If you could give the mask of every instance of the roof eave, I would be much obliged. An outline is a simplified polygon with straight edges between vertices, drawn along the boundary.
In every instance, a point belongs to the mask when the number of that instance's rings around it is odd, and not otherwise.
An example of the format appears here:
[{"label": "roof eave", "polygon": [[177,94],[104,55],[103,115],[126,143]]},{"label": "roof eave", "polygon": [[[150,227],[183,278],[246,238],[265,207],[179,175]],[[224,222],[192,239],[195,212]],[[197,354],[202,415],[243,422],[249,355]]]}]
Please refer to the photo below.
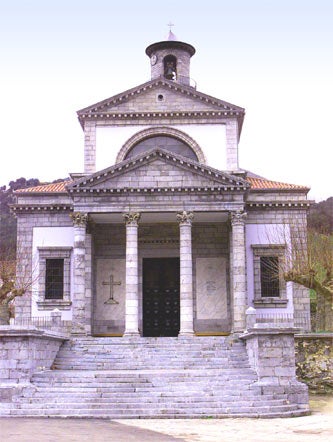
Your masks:
[{"label": "roof eave", "polygon": [[267,188],[253,188],[250,183],[250,187],[249,191],[252,193],[254,192],[256,193],[260,192],[261,193],[281,192],[286,193],[291,193],[289,192],[298,193],[303,193],[308,194],[308,193],[311,189],[307,187],[295,188],[281,188],[277,187]]}]

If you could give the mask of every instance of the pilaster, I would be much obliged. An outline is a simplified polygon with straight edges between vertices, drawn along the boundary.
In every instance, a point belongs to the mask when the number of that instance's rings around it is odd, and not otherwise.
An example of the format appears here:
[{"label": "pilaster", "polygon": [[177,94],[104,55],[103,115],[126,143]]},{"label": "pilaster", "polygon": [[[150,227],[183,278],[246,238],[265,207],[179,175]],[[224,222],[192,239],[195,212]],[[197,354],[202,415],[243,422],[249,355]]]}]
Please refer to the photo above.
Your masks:
[{"label": "pilaster", "polygon": [[235,171],[239,169],[238,152],[238,140],[239,136],[238,131],[238,124],[237,119],[227,120],[226,127],[226,164],[227,170],[231,171]]},{"label": "pilaster", "polygon": [[92,121],[88,121],[90,122],[85,122],[84,129],[84,172],[89,174],[96,172],[96,122]]}]

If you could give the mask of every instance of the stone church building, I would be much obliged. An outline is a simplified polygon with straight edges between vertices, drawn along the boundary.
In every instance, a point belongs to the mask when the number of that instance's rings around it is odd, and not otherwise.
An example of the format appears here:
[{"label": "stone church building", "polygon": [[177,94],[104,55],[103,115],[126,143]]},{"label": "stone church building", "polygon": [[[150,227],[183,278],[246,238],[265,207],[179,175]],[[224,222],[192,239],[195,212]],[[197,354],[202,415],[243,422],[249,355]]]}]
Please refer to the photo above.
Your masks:
[{"label": "stone church building", "polygon": [[[18,190],[12,209],[17,219],[19,252],[18,275],[28,273],[32,284],[27,293],[15,301],[15,325],[0,328],[0,415],[106,417],[297,416],[308,412],[307,388],[295,379],[294,333],[311,330],[308,290],[284,281],[279,272],[294,234],[305,228],[308,205],[307,187],[268,180],[240,167],[238,147],[245,111],[240,107],[198,91],[190,76],[190,64],[196,48],[179,40],[170,32],[168,39],[149,45],[146,49],[151,68],[151,80],[78,111],[78,118],[84,133],[84,172],[72,174],[64,181]],[[48,330],[33,327],[42,320],[51,325]]]},{"label": "stone church building", "polygon": [[245,330],[245,310],[254,306],[258,312],[288,314],[294,316],[294,325],[309,329],[309,300],[307,291],[292,284],[286,284],[272,270],[283,256],[284,245],[274,231],[291,219],[304,220],[308,206],[306,198],[308,189],[302,186],[276,182],[258,176],[240,167],[238,147],[245,112],[242,108],[198,91],[190,78],[190,63],[196,49],[191,45],[180,41],[170,32],[168,40],[152,44],[145,49],[151,65],[151,80],[145,83],[78,111],[78,118],[84,132],[84,173],[71,173],[67,181],[19,190],[14,210],[18,223],[18,241],[24,248],[24,260],[39,276],[33,279],[32,293],[16,301],[17,316],[48,316],[53,309],[60,309],[63,319],[73,320],[73,330],[97,336],[139,335],[144,336],[213,335],[241,332]]}]

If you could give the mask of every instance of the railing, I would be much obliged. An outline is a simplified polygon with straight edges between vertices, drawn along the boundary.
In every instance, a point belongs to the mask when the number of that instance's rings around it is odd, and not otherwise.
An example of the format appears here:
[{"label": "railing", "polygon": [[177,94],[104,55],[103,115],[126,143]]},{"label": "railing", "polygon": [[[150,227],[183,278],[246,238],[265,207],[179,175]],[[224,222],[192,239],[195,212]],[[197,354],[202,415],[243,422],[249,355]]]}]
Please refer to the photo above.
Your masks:
[{"label": "railing", "polygon": [[266,314],[256,313],[256,323],[262,324],[266,323],[267,324],[282,325],[286,326],[285,325],[293,327],[294,325],[294,318],[293,314],[287,313],[282,313]]},{"label": "railing", "polygon": [[283,327],[294,327],[298,328],[302,331],[309,331],[310,326],[309,317],[307,313],[302,314],[298,312],[296,319],[293,313],[283,313],[279,312],[269,313],[261,313],[257,312],[255,308],[249,307],[246,312],[246,319],[247,329],[255,327],[256,324],[260,324],[264,327],[272,327],[276,328]]},{"label": "railing", "polygon": [[72,321],[66,320],[62,320],[61,317],[62,316],[54,315],[50,317],[46,317],[12,318],[9,323],[14,326],[27,327],[35,327],[42,330],[59,331],[69,333],[71,329],[72,325]]}]

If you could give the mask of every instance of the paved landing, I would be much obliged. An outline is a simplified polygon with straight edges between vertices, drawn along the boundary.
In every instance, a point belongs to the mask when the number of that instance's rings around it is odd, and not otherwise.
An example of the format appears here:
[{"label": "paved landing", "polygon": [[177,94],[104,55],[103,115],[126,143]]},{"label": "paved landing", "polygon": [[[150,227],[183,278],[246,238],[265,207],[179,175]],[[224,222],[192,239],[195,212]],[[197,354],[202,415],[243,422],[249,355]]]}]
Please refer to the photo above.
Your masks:
[{"label": "paved landing", "polygon": [[23,418],[0,418],[0,441],[3,442],[133,442],[182,442],[186,439],[171,436],[149,429],[143,429],[108,420],[84,419],[67,419]]}]

